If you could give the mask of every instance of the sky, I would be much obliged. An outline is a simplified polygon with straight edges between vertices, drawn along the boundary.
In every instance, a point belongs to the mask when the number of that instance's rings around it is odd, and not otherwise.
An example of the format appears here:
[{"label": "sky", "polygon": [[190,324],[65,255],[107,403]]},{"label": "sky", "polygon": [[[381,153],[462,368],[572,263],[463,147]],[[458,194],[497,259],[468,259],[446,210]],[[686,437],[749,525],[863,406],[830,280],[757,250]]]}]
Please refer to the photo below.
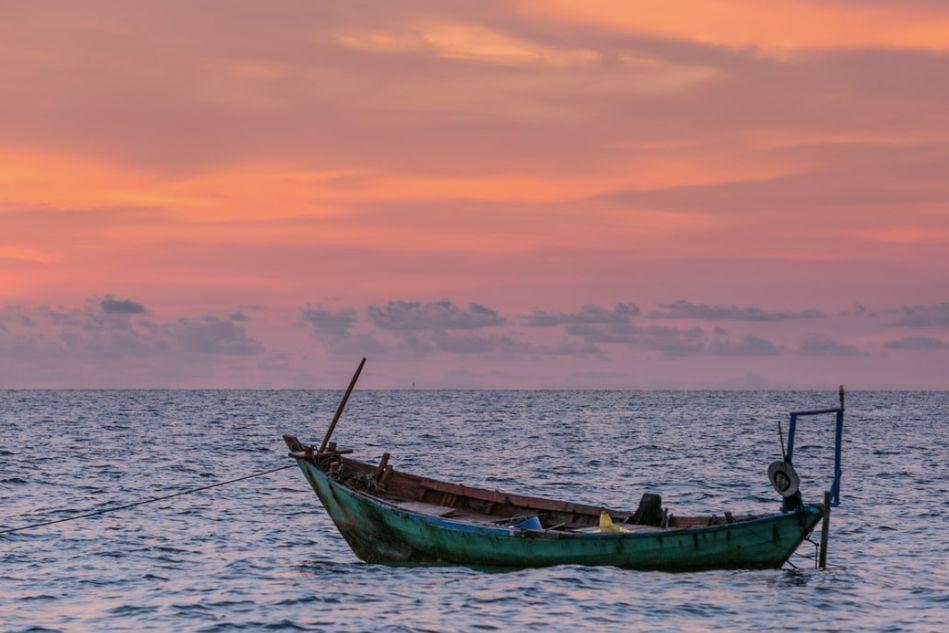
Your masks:
[{"label": "sky", "polygon": [[566,0],[355,2],[270,1],[164,2],[4,0],[0,5],[0,388],[342,388],[361,356],[369,357],[360,385],[377,388],[684,388],[948,389],[949,371],[949,4],[940,0],[654,1]]}]

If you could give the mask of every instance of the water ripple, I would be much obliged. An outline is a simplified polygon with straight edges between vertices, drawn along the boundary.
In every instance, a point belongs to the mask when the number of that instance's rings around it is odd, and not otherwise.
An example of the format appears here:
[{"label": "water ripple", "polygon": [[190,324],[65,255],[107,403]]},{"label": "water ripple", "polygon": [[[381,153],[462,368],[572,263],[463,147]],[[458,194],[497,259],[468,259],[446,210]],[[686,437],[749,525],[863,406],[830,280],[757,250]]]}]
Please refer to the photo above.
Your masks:
[{"label": "water ripple", "polygon": [[[842,505],[834,511],[829,571],[814,572],[809,558],[793,558],[800,569],[670,574],[572,566],[511,571],[422,566],[386,567],[358,562],[296,470],[138,508],[0,538],[0,627],[5,631],[107,630],[244,631],[374,630],[399,631],[578,629],[722,630],[783,628],[805,630],[941,630],[949,619],[949,449],[945,443],[949,393],[857,392],[849,398]],[[832,404],[834,395],[799,392],[593,392],[357,391],[335,438],[370,460],[389,450],[394,465],[459,482],[622,507],[635,506],[643,491],[659,492],[673,512],[772,511],[779,505],[765,475],[766,464],[779,456],[775,425],[788,411]],[[310,441],[320,436],[340,394],[334,392],[250,391],[0,391],[0,525],[10,526],[127,502],[280,465],[286,457],[280,434],[291,431]],[[809,419],[800,426],[796,460],[807,499],[817,500],[832,474],[832,420]]]}]

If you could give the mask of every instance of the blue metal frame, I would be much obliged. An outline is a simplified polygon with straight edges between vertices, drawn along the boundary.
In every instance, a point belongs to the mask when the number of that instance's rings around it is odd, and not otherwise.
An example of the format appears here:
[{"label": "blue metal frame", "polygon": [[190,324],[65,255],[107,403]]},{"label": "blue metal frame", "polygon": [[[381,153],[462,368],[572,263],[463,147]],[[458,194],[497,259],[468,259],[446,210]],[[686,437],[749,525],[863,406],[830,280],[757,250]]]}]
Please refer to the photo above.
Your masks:
[{"label": "blue metal frame", "polygon": [[842,472],[841,463],[844,410],[844,392],[841,386],[840,393],[841,407],[817,410],[791,412],[790,417],[787,441],[787,446],[785,459],[788,463],[792,462],[794,443],[798,416],[808,416],[834,413],[836,417],[835,434],[835,456],[834,477],[831,489],[833,500],[832,505],[836,507],[840,504],[840,484]]}]

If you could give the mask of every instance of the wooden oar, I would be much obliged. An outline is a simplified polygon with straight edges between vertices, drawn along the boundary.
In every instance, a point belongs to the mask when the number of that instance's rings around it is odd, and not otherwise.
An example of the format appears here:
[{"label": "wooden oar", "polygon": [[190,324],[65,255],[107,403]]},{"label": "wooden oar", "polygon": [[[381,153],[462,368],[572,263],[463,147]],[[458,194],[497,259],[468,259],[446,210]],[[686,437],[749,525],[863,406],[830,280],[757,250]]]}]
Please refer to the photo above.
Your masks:
[{"label": "wooden oar", "polygon": [[337,409],[333,419],[323,439],[318,452],[322,453],[326,448],[338,422],[366,361],[363,357],[356,371],[352,378],[346,391]]}]

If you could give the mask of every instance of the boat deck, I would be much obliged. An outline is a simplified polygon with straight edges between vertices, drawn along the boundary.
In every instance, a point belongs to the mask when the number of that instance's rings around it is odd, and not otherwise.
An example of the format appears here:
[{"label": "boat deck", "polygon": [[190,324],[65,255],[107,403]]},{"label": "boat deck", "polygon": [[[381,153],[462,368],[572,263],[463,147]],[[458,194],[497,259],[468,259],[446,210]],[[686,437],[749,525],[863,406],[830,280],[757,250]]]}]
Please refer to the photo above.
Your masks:
[{"label": "boat deck", "polygon": [[391,504],[413,513],[444,518],[456,519],[461,521],[491,524],[498,521],[498,517],[441,505],[417,501],[404,501],[385,499]]},{"label": "boat deck", "polygon": [[[405,511],[429,516],[491,526],[508,525],[536,516],[545,530],[576,533],[599,531],[600,514],[607,513],[619,530],[633,532],[655,532],[713,526],[752,520],[760,517],[752,514],[736,515],[726,511],[722,514],[698,516],[674,516],[663,508],[661,520],[639,522],[635,512],[580,503],[528,496],[455,484],[395,470],[388,462],[389,455],[385,454],[378,466],[343,456],[350,450],[336,451],[334,446],[332,455],[336,461],[331,470],[331,476],[364,493]],[[315,456],[311,449],[308,453],[296,438],[288,436],[287,441],[292,457],[312,460]]]},{"label": "boat deck", "polygon": [[[436,504],[418,501],[389,499],[382,498],[387,502],[396,507],[409,512],[440,518],[452,519],[468,523],[496,526],[500,523],[507,524],[512,522],[512,518],[504,518]],[[624,523],[619,525],[625,532],[661,532],[668,531],[668,528]],[[567,532],[594,533],[600,531],[599,526],[593,526],[578,528],[573,528],[562,525],[546,527],[547,530]]]}]

